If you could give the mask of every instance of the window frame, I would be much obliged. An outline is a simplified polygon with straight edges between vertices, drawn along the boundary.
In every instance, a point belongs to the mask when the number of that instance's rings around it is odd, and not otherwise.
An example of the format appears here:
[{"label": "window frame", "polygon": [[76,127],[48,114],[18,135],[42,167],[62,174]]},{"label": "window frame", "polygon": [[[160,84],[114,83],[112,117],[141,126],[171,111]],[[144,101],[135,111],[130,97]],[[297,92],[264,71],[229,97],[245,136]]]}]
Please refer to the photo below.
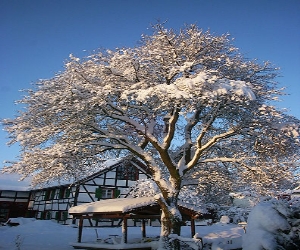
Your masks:
[{"label": "window frame", "polygon": [[136,181],[139,179],[139,171],[135,166],[131,165],[121,165],[117,167],[116,172],[116,179],[119,180]]}]

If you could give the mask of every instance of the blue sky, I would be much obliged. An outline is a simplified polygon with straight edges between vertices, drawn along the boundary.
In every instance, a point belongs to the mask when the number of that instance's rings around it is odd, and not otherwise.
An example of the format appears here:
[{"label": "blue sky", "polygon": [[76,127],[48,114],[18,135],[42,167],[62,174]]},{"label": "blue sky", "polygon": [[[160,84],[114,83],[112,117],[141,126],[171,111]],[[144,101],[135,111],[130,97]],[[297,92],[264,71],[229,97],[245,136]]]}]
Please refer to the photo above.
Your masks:
[{"label": "blue sky", "polygon": [[[56,73],[63,69],[63,63],[71,53],[79,57],[87,55],[98,48],[134,47],[140,39],[142,34],[149,33],[150,26],[158,21],[167,21],[166,27],[179,30],[184,24],[195,23],[204,30],[210,29],[213,34],[218,35],[229,32],[235,39],[234,43],[248,58],[256,58],[260,61],[269,61],[281,68],[280,86],[285,86],[288,94],[277,106],[288,108],[290,114],[300,119],[300,12],[300,0],[254,0],[248,1],[232,0],[105,0],[11,0],[0,0],[0,119],[14,117],[21,108],[13,103],[24,95],[18,90],[31,88],[31,84],[39,79],[51,78]],[[18,146],[7,147],[7,132],[0,130],[0,169],[4,160],[13,160],[18,154]],[[1,176],[0,185],[9,187],[7,183],[8,177]]]}]

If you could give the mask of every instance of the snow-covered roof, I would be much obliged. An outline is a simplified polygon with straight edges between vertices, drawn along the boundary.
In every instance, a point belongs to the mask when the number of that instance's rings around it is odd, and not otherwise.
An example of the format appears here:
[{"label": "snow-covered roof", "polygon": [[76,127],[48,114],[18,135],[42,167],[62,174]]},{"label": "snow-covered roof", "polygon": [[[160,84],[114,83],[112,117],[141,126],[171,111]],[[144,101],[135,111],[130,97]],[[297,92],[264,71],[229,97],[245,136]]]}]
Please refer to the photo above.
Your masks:
[{"label": "snow-covered roof", "polygon": [[94,169],[91,169],[88,171],[88,175],[84,176],[82,176],[80,180],[76,181],[81,183],[81,182],[90,180],[91,179],[96,175],[103,172],[104,171],[108,170],[117,165],[125,160],[125,157],[123,158],[109,159],[98,164],[99,165],[94,166]]},{"label": "snow-covered roof", "polygon": [[100,213],[110,213],[114,212],[114,213],[118,212],[125,213],[130,211],[134,209],[146,206],[156,205],[156,200],[152,197],[142,197],[140,198],[126,198],[108,199],[90,203],[84,204],[77,206],[72,207],[69,209],[69,213],[72,214],[79,214]]},{"label": "snow-covered roof", "polygon": [[[160,215],[160,209],[154,197],[139,197],[137,198],[125,198],[107,199],[99,201],[84,204],[72,207],[69,210],[69,214],[75,215],[110,214],[117,214],[121,213],[126,214],[126,213],[154,215]],[[191,216],[202,216],[211,214],[205,209],[200,206],[186,204],[179,200],[179,208],[184,215]]]},{"label": "snow-covered roof", "polygon": [[102,161],[101,161],[97,164],[93,165],[92,167],[87,170],[89,171],[82,172],[82,177],[81,175],[80,179],[75,180],[75,179],[71,177],[68,179],[62,179],[58,181],[52,181],[46,184],[44,184],[44,186],[40,188],[32,188],[29,190],[38,190],[42,189],[56,188],[62,186],[70,186],[75,184],[79,184],[94,178],[97,175],[109,170],[123,161],[124,161],[125,157],[123,158],[110,159]]},{"label": "snow-covered roof", "polygon": [[[103,161],[97,165],[93,166],[93,168],[90,168],[86,175],[83,174],[79,180],[61,180],[58,182],[55,181],[50,183],[42,188],[39,189],[43,189],[56,188],[62,186],[70,186],[76,184],[80,184],[90,180],[94,178],[98,175],[104,172],[109,171],[115,167],[116,167],[128,158],[129,157],[121,157],[123,158],[110,159]],[[146,172],[148,171],[142,167],[142,163],[140,163],[135,159],[133,158],[129,161],[135,161],[133,162],[138,163],[134,165],[140,169],[142,169]],[[37,190],[37,188],[34,188],[30,190]]]}]

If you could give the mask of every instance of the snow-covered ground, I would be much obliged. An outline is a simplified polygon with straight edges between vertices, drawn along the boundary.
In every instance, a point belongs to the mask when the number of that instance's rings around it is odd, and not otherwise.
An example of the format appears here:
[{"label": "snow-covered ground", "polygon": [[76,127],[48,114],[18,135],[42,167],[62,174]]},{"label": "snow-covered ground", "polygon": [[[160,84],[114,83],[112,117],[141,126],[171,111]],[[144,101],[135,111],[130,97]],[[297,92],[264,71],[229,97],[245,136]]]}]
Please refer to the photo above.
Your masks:
[{"label": "snow-covered ground", "polygon": [[[68,225],[61,225],[49,220],[44,220],[24,219],[18,219],[20,226],[0,226],[0,249],[11,250],[63,250],[74,249],[69,244],[77,241],[78,228]],[[198,236],[203,238],[203,242],[212,244],[212,249],[232,249],[241,248],[242,244],[242,236],[244,233],[243,228],[234,224],[217,223],[210,226],[197,226],[196,229]],[[121,228],[97,228],[97,231],[99,238],[108,239],[113,235],[121,235]],[[82,242],[87,242],[96,241],[97,236],[96,233],[95,228],[83,228]],[[128,241],[141,237],[141,229],[138,227],[128,227]],[[147,237],[157,237],[160,233],[160,227],[146,227]],[[184,226],[182,229],[182,237],[190,237],[190,227]]]},{"label": "snow-covered ground", "polygon": [[[222,216],[219,223],[204,226],[200,225],[196,226],[196,231],[197,239],[202,238],[204,245],[203,250],[221,250],[242,249],[246,250],[269,249],[285,249],[298,250],[300,243],[300,221],[299,217],[300,211],[299,200],[288,201],[272,199],[267,201],[262,201],[253,208],[249,215],[246,228],[246,235],[244,232],[244,228],[240,225],[229,223],[229,217]],[[0,226],[0,249],[11,250],[62,250],[73,249],[70,243],[77,243],[78,227],[70,225],[62,225],[50,220],[39,220],[27,218],[15,218],[10,221],[14,223],[17,222],[19,226]],[[114,242],[119,244],[122,228],[99,228],[83,227],[82,242],[100,244],[109,244],[117,249],[118,245],[113,245]],[[138,242],[141,238],[141,227],[128,227],[128,242],[133,246],[137,246]],[[147,226],[146,231],[147,239],[143,239],[145,244],[154,244],[160,233],[160,227],[153,227]],[[189,226],[183,226],[181,236],[185,240],[191,240]]]}]

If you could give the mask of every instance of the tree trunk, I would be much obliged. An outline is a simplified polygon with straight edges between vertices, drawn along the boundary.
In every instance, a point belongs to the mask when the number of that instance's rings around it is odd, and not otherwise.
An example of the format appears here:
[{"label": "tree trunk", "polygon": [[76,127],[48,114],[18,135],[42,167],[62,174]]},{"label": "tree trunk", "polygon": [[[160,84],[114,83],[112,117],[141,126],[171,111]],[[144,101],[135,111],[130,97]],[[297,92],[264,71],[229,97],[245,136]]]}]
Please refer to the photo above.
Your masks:
[{"label": "tree trunk", "polygon": [[178,240],[170,238],[170,235],[175,234],[179,236],[181,232],[181,227],[182,223],[181,216],[179,218],[177,212],[175,215],[170,211],[165,209],[168,207],[162,207],[161,222],[161,230],[160,241],[160,245],[158,249],[164,249],[179,250],[180,248],[180,243]]},{"label": "tree trunk", "polygon": [[[182,220],[174,220],[172,223],[172,234],[176,234],[176,235],[180,236],[181,230]],[[172,244],[172,249],[176,250],[180,250],[180,241],[176,239],[174,239],[170,242],[172,243],[171,246]]]}]

